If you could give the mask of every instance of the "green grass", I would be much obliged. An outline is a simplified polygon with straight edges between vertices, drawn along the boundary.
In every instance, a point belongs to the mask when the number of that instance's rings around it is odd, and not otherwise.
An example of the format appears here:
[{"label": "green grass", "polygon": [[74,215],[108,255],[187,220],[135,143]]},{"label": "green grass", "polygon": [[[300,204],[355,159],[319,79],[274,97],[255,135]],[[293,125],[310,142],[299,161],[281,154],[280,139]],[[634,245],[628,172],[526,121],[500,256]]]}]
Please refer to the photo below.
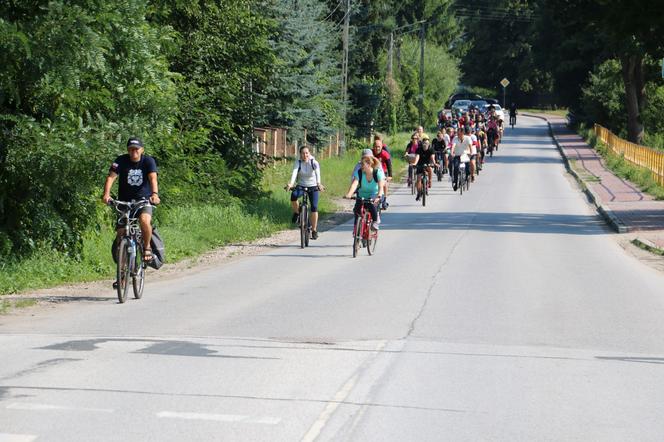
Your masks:
[{"label": "green grass", "polygon": [[528,108],[526,109],[519,109],[519,112],[524,113],[522,112],[529,113],[534,113],[547,114],[559,116],[564,117],[567,115],[568,110],[566,108],[554,109],[556,110],[550,109],[542,109]]},{"label": "green grass", "polygon": [[15,309],[25,308],[33,306],[37,304],[37,301],[34,299],[20,299],[12,301],[6,300],[0,300],[0,315],[7,314],[12,308]]},{"label": "green grass", "polygon": [[637,185],[641,191],[651,195],[658,200],[664,200],[664,187],[655,182],[649,169],[634,165],[630,163],[622,156],[617,155],[605,144],[599,140],[593,130],[583,126],[579,128],[579,133],[603,158],[607,167],[616,175]]},{"label": "green grass", "polygon": [[[265,172],[263,185],[269,196],[244,207],[240,205],[207,205],[171,208],[161,214],[159,230],[166,244],[167,259],[169,263],[197,256],[216,247],[239,242],[251,241],[291,227],[289,195],[282,187],[288,182],[292,169],[292,162],[270,165]],[[115,233],[109,223],[98,232],[91,232],[84,240],[81,258],[76,259],[52,250],[41,250],[27,258],[0,262],[0,295],[70,283],[84,282],[113,278],[115,267],[109,250]],[[350,183],[350,175],[360,156],[360,151],[354,150],[341,157],[321,159],[322,178],[327,190],[321,194],[320,211],[322,215],[334,213],[338,209],[335,199],[343,197]],[[410,133],[403,133],[386,139],[393,157],[395,177],[405,171],[405,163],[402,158],[403,148],[409,138]],[[6,301],[2,301],[0,311],[14,305]]]}]

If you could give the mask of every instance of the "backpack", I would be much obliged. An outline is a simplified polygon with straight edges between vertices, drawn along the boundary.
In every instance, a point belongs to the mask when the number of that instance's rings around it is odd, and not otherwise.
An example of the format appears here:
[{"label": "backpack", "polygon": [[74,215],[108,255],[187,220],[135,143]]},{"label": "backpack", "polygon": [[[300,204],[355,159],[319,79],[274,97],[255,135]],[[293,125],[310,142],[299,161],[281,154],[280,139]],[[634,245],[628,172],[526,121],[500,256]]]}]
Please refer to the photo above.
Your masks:
[{"label": "backpack", "polygon": [[[151,240],[151,246],[153,255],[153,259],[147,264],[151,267],[158,270],[165,262],[165,248],[163,240],[160,235],[156,227],[153,227],[153,230]],[[117,263],[117,250],[118,242],[116,237],[113,241],[111,250],[114,263]]]},{"label": "backpack", "polygon": [[164,242],[159,233],[156,227],[153,227],[152,235],[150,243],[151,244],[152,252],[153,259],[148,263],[149,266],[157,270],[165,263],[165,246]]},{"label": "backpack", "polygon": [[[361,188],[362,178],[362,170],[361,167],[358,171],[358,178],[359,176],[358,185],[358,189]],[[378,170],[379,169],[375,168],[373,170],[373,176],[374,182],[378,183]]]},{"label": "backpack", "polygon": [[[298,159],[298,173],[297,171],[298,175],[301,170],[302,164],[302,160]],[[316,170],[316,167],[314,162],[314,158],[311,158],[310,161],[311,166],[313,170]]]}]

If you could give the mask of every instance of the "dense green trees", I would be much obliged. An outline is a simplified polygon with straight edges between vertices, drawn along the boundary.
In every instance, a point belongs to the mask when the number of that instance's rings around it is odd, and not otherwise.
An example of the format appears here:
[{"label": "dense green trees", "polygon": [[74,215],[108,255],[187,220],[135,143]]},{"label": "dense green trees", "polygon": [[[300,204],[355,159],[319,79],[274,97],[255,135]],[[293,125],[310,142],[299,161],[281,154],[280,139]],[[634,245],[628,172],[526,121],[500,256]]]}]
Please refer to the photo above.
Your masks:
[{"label": "dense green trees", "polygon": [[[165,207],[159,213],[168,213],[168,205],[244,202],[261,197],[259,160],[251,147],[252,127],[264,125],[287,126],[296,137],[307,127],[309,143],[344,127],[341,94],[341,24],[348,11],[351,22],[348,123],[366,136],[372,122],[378,131],[412,125],[418,98],[419,71],[411,66],[410,52],[416,51],[419,43],[407,34],[419,29],[418,21],[427,21],[426,113],[433,113],[457,79],[456,60],[447,53],[451,46],[459,53],[458,26],[449,11],[452,0],[437,1],[354,0],[350,11],[345,10],[345,1],[289,0],[5,0],[0,6],[0,255],[31,252],[44,246],[78,254],[84,234],[107,220],[108,212],[98,204],[101,183],[111,160],[125,151],[124,144],[129,135],[141,136],[160,167],[161,190]],[[394,76],[387,82],[385,63],[388,37],[396,28]]]}]

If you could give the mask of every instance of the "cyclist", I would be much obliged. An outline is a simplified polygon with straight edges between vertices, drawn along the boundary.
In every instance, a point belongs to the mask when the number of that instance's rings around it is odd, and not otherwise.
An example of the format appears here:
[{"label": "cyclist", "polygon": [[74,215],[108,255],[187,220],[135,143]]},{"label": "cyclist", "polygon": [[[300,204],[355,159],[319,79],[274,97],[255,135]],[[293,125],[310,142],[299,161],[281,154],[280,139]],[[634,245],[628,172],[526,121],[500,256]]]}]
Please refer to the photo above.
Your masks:
[{"label": "cyclist", "polygon": [[476,173],[478,153],[478,145],[479,147],[478,139],[475,133],[475,129],[471,129],[469,133],[472,142],[471,146],[470,159],[470,168],[471,182],[474,182]]},{"label": "cyclist", "polygon": [[443,166],[443,175],[447,172],[448,163],[446,154],[447,146],[445,139],[445,133],[443,130],[439,130],[436,138],[432,141],[432,146],[436,156],[436,162]]},{"label": "cyclist", "polygon": [[511,126],[514,126],[516,123],[517,113],[517,108],[516,103],[512,102],[509,109],[510,123]]},{"label": "cyclist", "polygon": [[[118,200],[123,201],[133,201],[147,199],[154,205],[160,204],[157,166],[154,158],[144,154],[144,144],[139,138],[131,137],[127,143],[127,153],[116,158],[110,168],[105,181],[102,200],[107,205],[111,200],[110,194],[112,186],[116,179],[120,177],[118,189]],[[144,253],[143,259],[148,262],[153,259],[151,245],[152,230],[151,221],[153,209],[151,205],[140,209],[137,213],[142,234]],[[124,235],[126,226],[120,217],[116,223],[116,242]],[[113,282],[116,288],[117,282]]]},{"label": "cyclist", "polygon": [[385,182],[385,175],[378,159],[372,156],[363,156],[361,160],[361,168],[353,175],[353,180],[347,193],[344,198],[351,198],[353,194],[357,191],[358,198],[355,203],[354,212],[356,224],[362,207],[362,199],[372,199],[373,203],[364,205],[371,214],[372,218],[372,229],[378,230],[380,222],[376,205],[380,202],[383,195],[383,190]]},{"label": "cyclist", "polygon": [[484,124],[480,123],[478,127],[477,134],[478,141],[479,145],[478,152],[478,170],[482,170],[483,165],[485,158],[485,153],[487,145],[487,138],[486,133],[484,130]]},{"label": "cyclist", "polygon": [[321,183],[320,165],[311,154],[307,146],[300,147],[300,158],[295,161],[290,182],[286,186],[288,190],[292,190],[295,186],[296,180],[299,187],[292,191],[290,199],[293,213],[292,220],[294,224],[298,222],[299,216],[299,211],[298,198],[302,196],[305,191],[308,193],[310,204],[311,217],[312,239],[316,240],[318,237],[317,227],[318,219],[318,211],[319,191],[323,191],[324,187]]},{"label": "cyclist", "polygon": [[497,146],[498,130],[498,125],[495,117],[490,117],[487,126],[487,137],[489,149],[490,153]]},{"label": "cyclist", "polygon": [[452,146],[453,158],[453,188],[455,192],[459,186],[458,180],[460,163],[463,162],[466,164],[466,170],[469,170],[470,164],[469,165],[470,159],[469,155],[471,151],[472,141],[470,137],[465,135],[464,128],[460,127],[455,138],[453,148]]},{"label": "cyclist", "polygon": [[386,147],[383,142],[382,139],[377,136],[375,137],[373,149],[373,154],[380,162],[384,173],[386,177],[383,198],[381,202],[382,206],[382,210],[386,210],[389,205],[386,200],[388,193],[389,184],[392,179],[392,165],[391,156],[385,148]]},{"label": "cyclist", "polygon": [[417,150],[420,146],[419,135],[418,137],[417,132],[412,134],[410,142],[406,146],[404,156],[407,160],[409,164],[408,167],[408,186],[412,185],[411,178],[413,174],[413,168],[412,161],[415,157]]},{"label": "cyclist", "polygon": [[430,164],[436,165],[435,155],[434,151],[431,147],[430,141],[428,137],[423,139],[422,146],[417,150],[414,162],[416,166],[417,186],[417,194],[416,201],[420,200],[422,193],[427,190],[422,188],[422,175],[427,172],[428,178],[428,187],[430,187],[432,180],[432,166],[424,167]]}]

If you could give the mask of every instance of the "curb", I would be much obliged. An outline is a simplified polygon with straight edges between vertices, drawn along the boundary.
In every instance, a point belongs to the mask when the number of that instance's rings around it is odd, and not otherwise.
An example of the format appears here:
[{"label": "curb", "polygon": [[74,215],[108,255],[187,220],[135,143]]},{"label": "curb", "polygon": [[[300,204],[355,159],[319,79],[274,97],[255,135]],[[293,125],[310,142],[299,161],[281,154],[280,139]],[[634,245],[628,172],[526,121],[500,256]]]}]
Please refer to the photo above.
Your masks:
[{"label": "curb", "polygon": [[657,255],[664,256],[664,249],[660,248],[650,241],[643,239],[636,238],[630,242],[640,248],[649,252]]},{"label": "curb", "polygon": [[571,166],[568,158],[553,131],[551,124],[547,118],[536,115],[523,113],[523,115],[544,120],[547,124],[549,129],[549,133],[562,157],[566,169],[575,179],[590,202],[595,206],[598,213],[602,216],[612,229],[618,233],[626,233],[630,231],[630,228],[626,225],[614,214],[612,210],[606,207],[601,203],[599,198],[590,188],[587,184]]}]

